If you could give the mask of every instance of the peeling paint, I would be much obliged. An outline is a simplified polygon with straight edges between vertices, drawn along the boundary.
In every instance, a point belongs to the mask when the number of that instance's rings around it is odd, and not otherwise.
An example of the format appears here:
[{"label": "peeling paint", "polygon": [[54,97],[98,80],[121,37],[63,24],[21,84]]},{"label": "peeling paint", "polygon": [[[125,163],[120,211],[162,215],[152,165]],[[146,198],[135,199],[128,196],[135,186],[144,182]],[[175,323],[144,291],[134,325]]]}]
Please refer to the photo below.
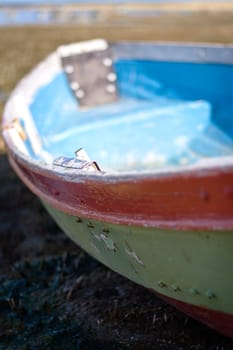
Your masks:
[{"label": "peeling paint", "polygon": [[176,292],[181,291],[181,288],[176,284],[172,284],[172,286],[171,286],[174,291]]},{"label": "peeling paint", "polygon": [[97,234],[94,230],[90,230],[91,235],[92,235],[96,240],[101,241],[101,239],[100,235]]},{"label": "peeling paint", "polygon": [[165,282],[161,280],[158,281],[158,286],[162,288],[166,288],[167,286]]},{"label": "peeling paint", "polygon": [[130,250],[126,248],[125,250],[128,255],[137,261],[137,263],[143,266],[144,266],[144,262],[138,257],[135,251]]},{"label": "peeling paint", "polygon": [[216,297],[215,293],[211,290],[207,290],[207,292],[205,293],[208,299],[212,299],[216,298]]},{"label": "peeling paint", "polygon": [[117,251],[116,245],[113,240],[108,237],[104,234],[103,233],[101,234],[100,235],[101,240],[106,244],[106,245],[109,250]]}]

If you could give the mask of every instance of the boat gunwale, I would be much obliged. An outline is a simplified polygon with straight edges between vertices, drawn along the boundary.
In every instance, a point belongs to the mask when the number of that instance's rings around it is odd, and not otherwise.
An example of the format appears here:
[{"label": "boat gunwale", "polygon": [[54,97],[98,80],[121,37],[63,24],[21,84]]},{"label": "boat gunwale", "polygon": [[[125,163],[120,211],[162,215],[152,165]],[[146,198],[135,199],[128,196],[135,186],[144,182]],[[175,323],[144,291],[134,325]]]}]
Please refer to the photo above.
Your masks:
[{"label": "boat gunwale", "polygon": [[[54,174],[69,181],[77,182],[89,180],[107,182],[133,181],[137,179],[156,178],[167,177],[176,175],[181,176],[188,176],[192,175],[201,176],[208,172],[231,171],[233,170],[233,156],[216,157],[199,161],[195,164],[174,166],[164,168],[139,171],[114,171],[90,173],[82,170],[63,168],[59,169],[40,160],[36,160],[29,156],[24,154],[16,147],[8,134],[8,127],[14,119],[16,114],[20,113],[13,104],[15,96],[19,96],[23,98],[26,105],[30,104],[39,88],[50,82],[62,69],[56,50],[40,63],[20,81],[11,94],[6,104],[3,115],[3,137],[7,147],[14,158],[23,165],[39,173],[43,173],[49,176],[54,176]],[[233,45],[197,43],[159,42],[129,42],[124,41],[116,43],[110,43],[113,53],[113,60],[120,59],[141,59],[166,60],[175,62],[180,61],[184,62],[205,63],[233,64]]]},{"label": "boat gunwale", "polygon": [[[166,204],[167,208],[173,208],[173,214],[164,212],[164,209],[162,216],[157,212],[159,201],[152,199],[153,208],[152,212],[148,213],[148,208],[140,200],[140,208],[143,212],[135,214],[134,208],[140,196],[145,194],[144,190],[151,182],[166,186],[166,180],[171,181],[179,182],[179,186],[183,187],[183,180],[187,180],[190,185],[192,181],[199,183],[197,174],[180,179],[180,176],[171,178],[155,179],[154,177],[150,178],[129,180],[100,182],[90,179],[85,175],[83,179],[77,174],[73,174],[78,181],[72,182],[65,178],[54,173],[47,174],[43,172],[37,172],[29,167],[26,167],[9,154],[9,160],[12,167],[21,179],[33,193],[56,209],[73,216],[99,220],[107,223],[111,223],[129,226],[134,226],[153,227],[159,229],[168,229],[174,231],[185,231],[189,230],[196,231],[225,231],[231,233],[233,225],[232,212],[232,207],[225,203],[232,200],[232,186],[225,186],[225,181],[222,185],[223,191],[217,189],[216,196],[222,195],[220,201],[224,200],[223,207],[228,206],[228,214],[223,216],[212,207],[209,208],[209,194],[211,203],[218,203],[218,200],[211,200],[213,193],[209,193],[203,186],[199,187],[198,191],[191,191],[186,199],[188,202],[193,195],[198,197],[200,203],[204,204],[203,210],[198,210],[190,218],[190,209],[189,204],[187,213],[183,213],[185,206],[182,206],[177,216],[176,205],[177,197],[185,198],[177,187],[175,192],[163,194],[171,203]],[[119,204],[120,195],[113,198],[112,189],[116,195],[118,191],[122,192],[122,187],[127,186],[128,190],[132,192],[138,185],[145,188],[139,191],[139,197],[134,200],[127,200],[124,205],[124,213],[121,212]],[[218,175],[207,173],[200,181],[209,181],[212,177],[212,183],[218,184]],[[65,185],[72,189],[70,190],[66,189],[66,195],[60,193],[61,191],[60,187]],[[230,185],[232,183],[233,175],[233,167],[225,174],[231,177]],[[98,203],[100,199],[104,204],[104,208],[99,207]],[[82,205],[86,202],[85,207]],[[133,213],[129,212],[133,209]],[[155,194],[157,197],[157,190]]]}]

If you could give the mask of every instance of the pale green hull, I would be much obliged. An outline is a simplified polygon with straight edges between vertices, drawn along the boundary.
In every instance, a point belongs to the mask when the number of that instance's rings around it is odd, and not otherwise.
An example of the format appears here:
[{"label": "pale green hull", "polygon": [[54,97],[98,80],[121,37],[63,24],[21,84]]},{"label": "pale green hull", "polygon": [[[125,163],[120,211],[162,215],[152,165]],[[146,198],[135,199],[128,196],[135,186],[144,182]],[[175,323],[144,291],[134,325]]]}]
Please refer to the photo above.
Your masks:
[{"label": "pale green hull", "polygon": [[233,267],[233,236],[232,232],[217,231],[213,232],[193,232],[164,230],[152,228],[117,225],[72,216],[59,211],[44,203],[45,206],[51,215],[68,236],[88,253],[115,271],[135,282],[166,296],[183,302],[214,310],[222,311],[228,313],[233,313],[233,281],[232,277]]}]

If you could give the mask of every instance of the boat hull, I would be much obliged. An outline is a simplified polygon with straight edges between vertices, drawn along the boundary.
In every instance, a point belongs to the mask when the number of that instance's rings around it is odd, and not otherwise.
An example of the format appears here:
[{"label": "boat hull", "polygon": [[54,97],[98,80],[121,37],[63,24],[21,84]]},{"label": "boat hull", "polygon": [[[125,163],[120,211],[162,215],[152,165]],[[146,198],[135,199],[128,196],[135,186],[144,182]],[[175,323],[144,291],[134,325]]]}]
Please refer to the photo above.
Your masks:
[{"label": "boat hull", "polygon": [[91,176],[84,172],[71,171],[62,173],[54,169],[45,169],[34,166],[25,159],[20,159],[8,149],[10,163],[25,184],[40,198],[59,210],[72,215],[81,216],[117,224],[142,226],[181,230],[232,230],[233,224],[233,164],[221,168],[221,164],[210,168],[200,170],[195,168],[184,172],[167,172],[156,176],[149,174],[132,174],[128,176],[114,175],[105,177],[103,173]]},{"label": "boat hull", "polygon": [[[160,181],[146,176],[139,179],[120,181],[95,177],[92,179],[75,174],[65,178],[58,173],[50,172],[32,167],[9,152],[10,163],[24,182],[42,201],[50,214],[62,229],[71,239],[92,256],[113,270],[154,292],[185,313],[226,335],[233,338],[233,282],[232,278],[233,264],[233,252],[232,209],[232,167],[200,172],[187,172],[183,178],[176,178],[176,173],[162,177]],[[167,218],[166,222],[160,220],[159,213],[161,209]],[[140,211],[141,215],[136,214]]]},{"label": "boat hull", "polygon": [[203,322],[228,336],[233,336],[233,309],[232,305],[233,285],[231,274],[233,267],[232,255],[233,237],[232,231],[180,231],[113,224],[67,214],[56,209],[44,202],[46,208],[50,214],[71,239],[91,255],[115,271],[135,282],[155,292],[161,297],[187,314]]},{"label": "boat hull", "polygon": [[[123,163],[123,171],[113,170],[89,172],[82,168],[61,163],[57,160],[74,153],[79,139],[75,128],[83,123],[77,119],[77,107],[66,81],[57,52],[53,53],[20,83],[13,93],[6,106],[3,119],[3,133],[11,164],[24,183],[42,200],[46,208],[65,232],[79,245],[91,255],[115,271],[153,291],[188,314],[227,335],[233,337],[233,282],[232,278],[233,260],[233,159],[228,147],[232,140],[232,122],[229,117],[232,113],[232,77],[233,47],[218,46],[139,43],[120,43],[112,46],[113,60],[118,68],[118,83],[123,82],[123,97],[146,100],[163,96],[176,101],[205,101],[203,108],[205,118],[211,118],[211,126],[219,126],[228,136],[217,133],[216,138],[209,140],[211,147],[206,147],[205,137],[213,135],[213,127],[202,132],[203,139],[198,138],[190,152],[201,155],[195,163],[181,162],[178,166],[172,165],[151,169],[142,167],[140,171],[127,168],[127,162]],[[56,143],[63,134],[64,128],[75,135],[67,151],[63,150],[66,142]],[[92,137],[89,133],[83,138],[90,141],[86,146],[78,145],[87,149],[91,146],[95,147],[101,137],[98,133]],[[134,152],[140,151],[145,137],[141,134]],[[55,140],[56,148],[48,148],[50,137]],[[187,140],[182,137],[178,139],[178,145],[183,147]],[[147,152],[138,158],[141,163]],[[132,77],[129,91],[128,81]],[[66,71],[72,71],[68,64]],[[72,123],[67,129],[68,120]],[[121,141],[119,136],[117,148]],[[124,146],[120,154],[125,152]],[[146,79],[140,80],[145,74]]]}]

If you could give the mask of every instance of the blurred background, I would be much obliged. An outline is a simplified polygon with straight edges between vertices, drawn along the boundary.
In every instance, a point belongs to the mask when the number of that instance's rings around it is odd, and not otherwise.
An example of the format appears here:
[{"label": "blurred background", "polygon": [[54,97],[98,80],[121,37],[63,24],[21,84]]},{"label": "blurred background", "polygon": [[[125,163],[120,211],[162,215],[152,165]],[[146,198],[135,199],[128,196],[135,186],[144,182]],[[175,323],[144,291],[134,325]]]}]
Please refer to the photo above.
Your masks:
[{"label": "blurred background", "polygon": [[[0,344],[0,350],[55,349],[121,350],[125,349],[204,350],[233,350],[233,341],[222,336],[178,312],[158,299],[142,288],[113,273],[86,255],[64,235],[48,216],[37,199],[27,190],[12,171],[7,161],[3,143],[0,136]],[[102,37],[110,41],[127,40],[204,42],[233,44],[233,1],[149,0],[145,1],[71,0],[0,0],[0,116],[10,93],[19,80],[59,45],[84,40]]]}]

